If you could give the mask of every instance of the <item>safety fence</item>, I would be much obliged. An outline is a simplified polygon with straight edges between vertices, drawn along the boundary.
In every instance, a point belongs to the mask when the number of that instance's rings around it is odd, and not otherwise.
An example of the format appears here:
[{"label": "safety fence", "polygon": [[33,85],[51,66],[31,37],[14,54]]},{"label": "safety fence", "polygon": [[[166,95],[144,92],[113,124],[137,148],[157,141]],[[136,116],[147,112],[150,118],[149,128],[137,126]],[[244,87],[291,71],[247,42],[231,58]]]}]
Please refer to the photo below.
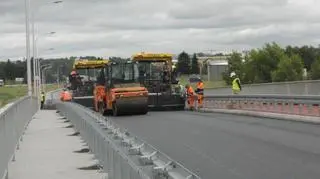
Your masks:
[{"label": "safety fence", "polygon": [[[224,109],[235,110],[233,109],[264,112],[277,113],[293,115],[320,117],[320,96],[312,95],[295,96],[289,95],[208,95],[204,97],[203,110],[210,109]],[[197,100],[195,100],[195,108],[199,110]]]},{"label": "safety fence", "polygon": [[55,106],[56,103],[60,101],[59,97],[60,93],[62,90],[63,89],[58,89],[51,91],[47,93],[46,94],[46,100],[44,105],[45,109],[53,109],[57,108]]},{"label": "safety fence", "polygon": [[108,173],[108,179],[198,179],[201,178],[190,171],[177,162],[173,160],[153,147],[124,129],[118,126],[117,124],[101,115],[78,104],[66,102],[57,104],[57,109],[66,119],[71,121],[75,129],[87,143],[91,151],[99,161],[105,173]]},{"label": "safety fence", "polygon": [[[243,95],[260,94],[274,94],[295,95],[320,95],[320,90],[319,92],[320,84],[320,80],[307,80],[305,81],[281,82],[256,84],[243,85],[242,88],[241,94]],[[205,94],[210,95],[223,95],[232,94],[231,86],[225,88],[207,89],[205,90]]]},{"label": "safety fence", "polygon": [[0,113],[0,178],[4,179],[8,179],[8,165],[9,161],[14,159],[15,150],[19,148],[19,143],[22,139],[23,134],[28,124],[38,109],[38,103],[36,98],[32,97],[25,97],[15,102],[9,107],[7,109]]}]

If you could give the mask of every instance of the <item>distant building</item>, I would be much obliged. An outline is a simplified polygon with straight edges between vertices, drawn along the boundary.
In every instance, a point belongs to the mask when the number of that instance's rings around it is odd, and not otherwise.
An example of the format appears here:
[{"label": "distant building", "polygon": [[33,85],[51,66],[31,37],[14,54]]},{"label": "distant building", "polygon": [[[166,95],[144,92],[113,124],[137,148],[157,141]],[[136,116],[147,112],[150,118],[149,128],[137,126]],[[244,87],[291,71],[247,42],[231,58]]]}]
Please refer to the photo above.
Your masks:
[{"label": "distant building", "polygon": [[[219,56],[212,56],[208,57],[204,56],[202,57],[198,57],[199,60],[200,72],[201,75],[204,75],[204,71],[206,71],[207,75],[207,80],[210,81],[218,81],[223,80],[223,78],[222,73],[227,71],[228,65],[228,59],[229,55],[221,55]],[[203,68],[208,68],[206,69]]]},{"label": "distant building", "polygon": [[207,64],[208,72],[208,81],[219,81],[223,80],[223,78],[222,73],[226,72],[228,67],[228,60],[224,59],[226,60],[209,60]]}]

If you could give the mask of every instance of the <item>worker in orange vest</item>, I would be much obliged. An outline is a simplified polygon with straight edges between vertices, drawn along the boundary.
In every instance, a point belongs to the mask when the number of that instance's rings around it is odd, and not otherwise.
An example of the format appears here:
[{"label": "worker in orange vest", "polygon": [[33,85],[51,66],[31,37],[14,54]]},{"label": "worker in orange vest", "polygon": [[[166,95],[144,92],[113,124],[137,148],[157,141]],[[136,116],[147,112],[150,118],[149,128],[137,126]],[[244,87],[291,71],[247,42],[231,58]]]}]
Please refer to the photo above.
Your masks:
[{"label": "worker in orange vest", "polygon": [[63,89],[60,94],[60,100],[63,101],[64,95],[64,91],[65,93],[66,89]]},{"label": "worker in orange vest", "polygon": [[61,102],[62,101],[71,101],[72,100],[72,96],[70,92],[65,89],[64,89],[60,95]]},{"label": "worker in orange vest", "polygon": [[187,101],[189,109],[193,110],[194,108],[194,101],[195,103],[194,96],[194,91],[192,87],[188,84],[185,86],[186,90]]},{"label": "worker in orange vest", "polygon": [[198,99],[198,107],[201,108],[203,107],[204,91],[204,84],[202,80],[201,79],[200,77],[199,80],[197,84],[197,88],[195,92],[197,93]]}]

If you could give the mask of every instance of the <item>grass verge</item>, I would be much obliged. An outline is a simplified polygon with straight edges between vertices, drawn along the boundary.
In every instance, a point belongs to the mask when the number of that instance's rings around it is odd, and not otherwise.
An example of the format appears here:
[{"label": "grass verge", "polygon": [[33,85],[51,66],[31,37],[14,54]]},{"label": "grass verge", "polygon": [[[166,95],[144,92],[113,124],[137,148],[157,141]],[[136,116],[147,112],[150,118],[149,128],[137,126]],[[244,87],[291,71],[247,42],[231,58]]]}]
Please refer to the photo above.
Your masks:
[{"label": "grass verge", "polygon": [[[17,99],[26,95],[27,95],[27,86],[23,85],[19,85],[21,86],[10,86],[0,87],[0,107],[1,107]],[[58,85],[54,84],[51,84],[46,86],[46,91],[51,91],[57,89],[58,89]]]}]

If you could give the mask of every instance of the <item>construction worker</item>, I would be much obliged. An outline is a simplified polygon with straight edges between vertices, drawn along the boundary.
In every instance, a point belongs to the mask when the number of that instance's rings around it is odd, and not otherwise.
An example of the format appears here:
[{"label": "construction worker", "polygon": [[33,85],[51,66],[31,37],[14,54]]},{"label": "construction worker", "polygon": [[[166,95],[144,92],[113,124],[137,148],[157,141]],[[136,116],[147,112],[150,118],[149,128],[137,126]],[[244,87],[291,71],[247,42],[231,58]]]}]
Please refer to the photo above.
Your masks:
[{"label": "construction worker", "polygon": [[71,88],[72,90],[76,90],[78,86],[78,81],[77,77],[78,79],[78,74],[75,69],[72,69],[72,70],[69,76],[69,83],[71,84]]},{"label": "construction worker", "polygon": [[40,109],[43,109],[44,108],[45,96],[44,92],[41,92],[41,97],[40,101],[41,99],[41,104]]},{"label": "construction worker", "polygon": [[203,107],[204,91],[204,84],[202,80],[201,79],[200,77],[199,80],[197,84],[197,88],[195,92],[197,93],[198,99],[198,107],[201,108]]},{"label": "construction worker", "polygon": [[63,89],[63,90],[60,94],[60,100],[63,101],[71,101],[72,100],[72,96],[70,92],[68,91],[66,90],[68,89]]},{"label": "construction worker", "polygon": [[60,96],[60,100],[63,101],[64,93],[64,92],[66,89],[65,88],[61,91]]},{"label": "construction worker", "polygon": [[177,84],[178,82],[177,78],[178,76],[177,72],[176,67],[174,64],[172,67],[172,82],[173,84]]},{"label": "construction worker", "polygon": [[67,90],[63,92],[65,93],[64,94],[63,101],[71,101],[72,99],[72,94]]},{"label": "construction worker", "polygon": [[237,76],[235,72],[232,72],[230,75],[231,78],[233,79],[232,84],[232,90],[233,94],[239,94],[242,89],[240,80]]},{"label": "construction worker", "polygon": [[194,108],[194,101],[195,103],[194,96],[194,91],[190,85],[188,84],[185,86],[186,90],[186,94],[188,106],[190,110],[193,110]]}]

